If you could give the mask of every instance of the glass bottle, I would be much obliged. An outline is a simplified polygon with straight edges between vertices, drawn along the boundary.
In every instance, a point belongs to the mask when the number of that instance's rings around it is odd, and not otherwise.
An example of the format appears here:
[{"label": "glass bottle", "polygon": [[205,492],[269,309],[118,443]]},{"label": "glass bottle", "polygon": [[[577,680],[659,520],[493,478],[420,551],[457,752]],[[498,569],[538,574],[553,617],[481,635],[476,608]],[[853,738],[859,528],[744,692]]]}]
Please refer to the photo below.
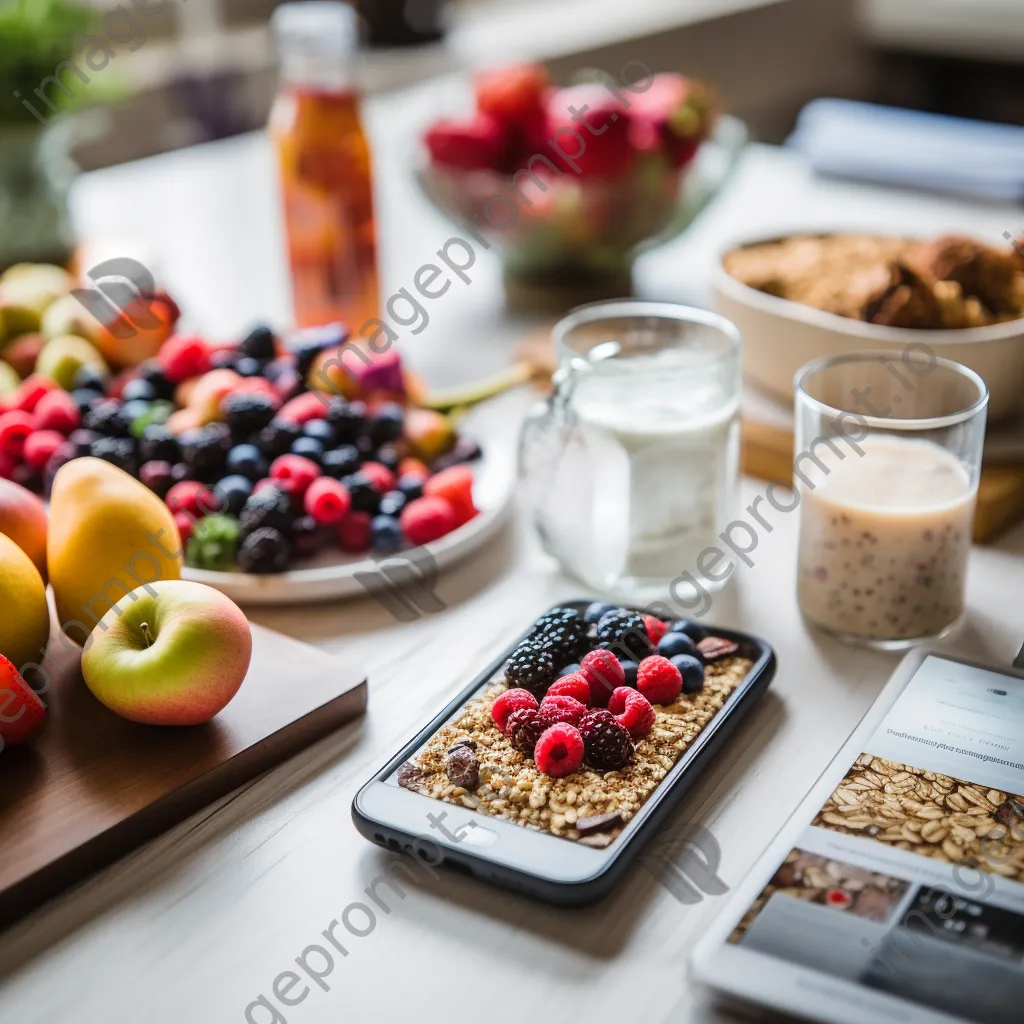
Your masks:
[{"label": "glass bottle", "polygon": [[279,6],[272,22],[280,59],[280,87],[271,112],[269,129],[278,160],[291,277],[294,320],[298,327],[318,326],[342,320],[355,332],[369,319],[379,315],[379,290],[370,150],[360,118],[360,96],[354,85],[352,72],[358,37],[357,16],[350,6],[328,0]]}]

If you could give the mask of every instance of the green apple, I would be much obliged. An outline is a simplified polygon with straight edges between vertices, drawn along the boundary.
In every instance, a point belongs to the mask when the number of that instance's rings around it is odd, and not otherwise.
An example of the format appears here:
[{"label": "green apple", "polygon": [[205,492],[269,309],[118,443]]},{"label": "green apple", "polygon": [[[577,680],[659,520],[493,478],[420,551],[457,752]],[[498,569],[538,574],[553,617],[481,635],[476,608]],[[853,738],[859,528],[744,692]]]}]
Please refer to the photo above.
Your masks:
[{"label": "green apple", "polygon": [[215,589],[190,581],[166,580],[145,584],[130,593],[107,612],[86,640],[81,665],[83,677],[92,694],[110,710],[132,721],[156,725],[196,725],[209,721],[227,705],[243,683],[251,658],[252,643],[250,625],[237,605]]},{"label": "green apple", "polygon": [[42,264],[18,264],[11,267],[0,276],[0,308],[3,312],[4,336],[9,339],[20,334],[38,331],[42,317],[47,308],[59,298],[69,293],[74,286],[74,278],[60,267]]},{"label": "green apple", "polygon": [[49,339],[40,352],[35,367],[35,372],[53,380],[67,391],[73,390],[76,373],[84,366],[90,366],[103,375],[107,375],[109,370],[105,361],[97,349],[88,341],[83,338],[72,335],[65,335]]}]

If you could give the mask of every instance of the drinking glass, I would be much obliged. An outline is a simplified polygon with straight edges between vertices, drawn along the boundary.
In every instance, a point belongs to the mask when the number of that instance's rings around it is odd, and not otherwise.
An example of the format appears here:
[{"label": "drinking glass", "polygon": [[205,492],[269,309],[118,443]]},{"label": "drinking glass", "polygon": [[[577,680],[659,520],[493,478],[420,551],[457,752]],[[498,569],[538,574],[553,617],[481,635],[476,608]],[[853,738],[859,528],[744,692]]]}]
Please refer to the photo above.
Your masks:
[{"label": "drinking glass", "polygon": [[800,506],[797,602],[806,620],[848,642],[893,650],[947,635],[964,616],[966,574],[985,431],[988,389],[975,372],[935,355],[929,346],[915,341],[899,353],[860,353],[814,361],[798,370],[795,381],[796,424],[794,474]]},{"label": "drinking glass", "polygon": [[632,601],[667,597],[669,583],[688,568],[729,522],[736,498],[739,446],[739,333],[729,321],[708,312],[679,305],[638,301],[611,301],[582,306],[554,327],[554,339],[559,362],[552,398],[527,417],[519,447],[523,490],[545,549],[571,574],[592,589]]}]

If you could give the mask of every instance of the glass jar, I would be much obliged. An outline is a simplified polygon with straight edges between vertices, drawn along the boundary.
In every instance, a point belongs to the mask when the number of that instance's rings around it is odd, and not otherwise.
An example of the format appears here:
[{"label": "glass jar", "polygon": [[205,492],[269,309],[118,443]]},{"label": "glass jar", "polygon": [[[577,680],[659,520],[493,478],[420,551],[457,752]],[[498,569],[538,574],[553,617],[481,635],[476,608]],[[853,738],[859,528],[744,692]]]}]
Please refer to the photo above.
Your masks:
[{"label": "glass jar", "polygon": [[731,518],[738,489],[740,337],[733,323],[711,313],[678,305],[637,301],[612,301],[583,306],[556,325],[553,336],[559,362],[551,398],[528,415],[520,441],[520,470],[524,493],[546,551],[570,574],[594,590],[631,602],[667,598],[670,582],[695,565],[699,553],[712,544]]},{"label": "glass jar", "polygon": [[846,641],[886,649],[899,649],[948,634],[964,616],[967,567],[985,431],[988,390],[982,379],[970,369],[937,357],[926,344],[914,342],[901,353],[861,353],[811,362],[798,371],[795,384],[796,421],[794,475],[800,498],[798,604],[809,622]]}]

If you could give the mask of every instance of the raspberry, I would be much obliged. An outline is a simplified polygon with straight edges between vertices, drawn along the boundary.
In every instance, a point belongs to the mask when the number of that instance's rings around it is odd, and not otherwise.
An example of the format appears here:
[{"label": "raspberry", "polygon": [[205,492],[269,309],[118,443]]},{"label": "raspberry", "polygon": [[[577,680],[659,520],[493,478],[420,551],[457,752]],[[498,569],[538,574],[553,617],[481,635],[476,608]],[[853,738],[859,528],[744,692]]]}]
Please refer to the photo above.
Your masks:
[{"label": "raspberry", "polygon": [[444,498],[449,502],[456,516],[457,526],[467,522],[477,513],[473,500],[472,488],[473,482],[473,473],[468,467],[460,465],[443,470],[429,478],[422,487],[424,495]]},{"label": "raspberry", "polygon": [[174,520],[178,528],[183,546],[191,538],[195,521],[193,517],[184,512],[179,512],[174,514]]},{"label": "raspberry", "polygon": [[645,696],[634,689],[627,687],[619,687],[614,690],[609,700],[607,709],[634,739],[639,739],[648,734],[655,724],[656,714],[652,706]]},{"label": "raspberry", "polygon": [[586,679],[580,672],[559,677],[548,689],[546,699],[555,696],[567,696],[575,699],[585,705],[590,705],[590,688]]},{"label": "raspberry", "polygon": [[40,401],[49,393],[62,390],[56,382],[49,378],[38,374],[33,374],[22,382],[13,398],[13,408],[23,412],[33,413]]},{"label": "raspberry", "polygon": [[364,475],[379,494],[383,494],[394,489],[396,484],[395,476],[390,470],[379,462],[371,461],[362,464],[358,471]]},{"label": "raspberry", "polygon": [[167,493],[165,502],[172,513],[184,513],[195,519],[214,513],[218,510],[219,503],[212,490],[206,485],[200,482],[188,480],[174,484]]},{"label": "raspberry", "polygon": [[667,631],[667,624],[663,621],[652,615],[644,615],[644,621],[648,636],[652,645],[656,646],[660,641]]},{"label": "raspberry", "polygon": [[37,430],[54,430],[66,436],[79,427],[81,422],[81,415],[77,404],[71,395],[60,389],[49,392],[41,397],[33,411],[34,423]]},{"label": "raspberry", "polygon": [[544,696],[540,704],[538,712],[539,718],[545,728],[559,722],[565,722],[576,726],[587,710],[585,704],[573,697],[565,695]]},{"label": "raspberry", "polygon": [[37,430],[28,436],[25,441],[22,454],[24,461],[34,469],[40,470],[44,468],[51,457],[64,441],[64,437],[58,432],[51,430]]},{"label": "raspberry", "polygon": [[538,702],[535,696],[527,690],[522,688],[510,688],[499,695],[492,704],[491,713],[493,719],[499,730],[504,734],[506,729],[509,718],[513,712],[523,708],[528,708],[535,711],[538,707]]},{"label": "raspberry", "polygon": [[319,477],[320,470],[316,463],[301,456],[287,454],[281,456],[274,460],[270,467],[270,477],[276,481],[290,494],[297,499],[301,499],[313,481]]},{"label": "raspberry", "polygon": [[305,511],[319,523],[325,525],[338,525],[351,507],[351,500],[347,490],[340,482],[328,477],[321,477],[311,482],[303,498]]},{"label": "raspberry", "polygon": [[671,705],[678,697],[682,688],[682,679],[679,669],[665,658],[659,655],[653,655],[642,660],[639,664],[637,678],[637,689],[653,704]]},{"label": "raspberry", "polygon": [[17,459],[21,457],[26,439],[34,431],[34,423],[31,415],[18,409],[0,415],[0,451]]},{"label": "raspberry", "polygon": [[360,553],[365,551],[370,547],[372,534],[371,527],[372,517],[366,513],[350,510],[338,525],[338,543],[341,550],[350,553]]},{"label": "raspberry", "polygon": [[608,650],[599,649],[589,652],[581,661],[581,673],[588,684],[591,696],[591,705],[595,707],[605,707],[612,692],[625,683],[624,671],[618,659]]},{"label": "raspberry", "polygon": [[438,539],[451,532],[457,526],[456,517],[449,503],[440,497],[424,497],[415,500],[406,505],[400,516],[400,521],[403,531],[410,542],[415,545],[425,544]]},{"label": "raspberry", "polygon": [[584,753],[584,741],[578,729],[568,723],[558,723],[545,730],[537,741],[534,751],[534,759],[539,770],[549,776],[557,778],[563,777],[577,771],[582,765]]},{"label": "raspberry", "polygon": [[289,400],[278,412],[279,417],[302,425],[313,419],[321,419],[326,417],[328,405],[326,397],[317,392],[305,392]]},{"label": "raspberry", "polygon": [[202,339],[193,335],[175,335],[167,340],[160,349],[157,358],[163,373],[170,382],[177,383],[192,377],[200,376],[211,369],[210,353]]},{"label": "raspberry", "polygon": [[532,757],[537,741],[544,730],[538,720],[538,711],[528,707],[524,707],[512,711],[506,722],[506,735],[514,748],[527,757]]},{"label": "raspberry", "polygon": [[634,752],[632,740],[629,732],[608,710],[598,710],[588,711],[579,724],[579,730],[585,745],[585,758],[589,766],[602,771],[615,770],[624,766],[631,760]]}]

